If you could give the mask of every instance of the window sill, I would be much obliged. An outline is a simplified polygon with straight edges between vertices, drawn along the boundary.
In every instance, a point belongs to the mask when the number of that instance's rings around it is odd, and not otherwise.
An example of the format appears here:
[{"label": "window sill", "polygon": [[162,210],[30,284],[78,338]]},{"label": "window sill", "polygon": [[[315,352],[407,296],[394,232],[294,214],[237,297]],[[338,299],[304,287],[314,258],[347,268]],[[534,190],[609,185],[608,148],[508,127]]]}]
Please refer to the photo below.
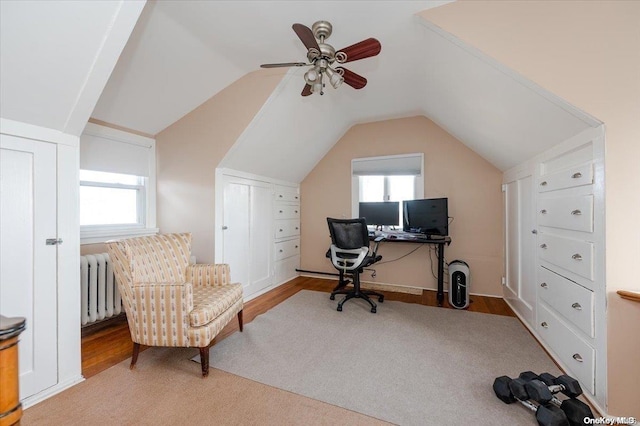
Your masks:
[{"label": "window sill", "polygon": [[80,236],[80,244],[88,244],[103,243],[110,240],[150,235],[154,235],[159,233],[159,228],[142,228],[133,229],[120,228],[122,229],[93,230],[81,231]]}]

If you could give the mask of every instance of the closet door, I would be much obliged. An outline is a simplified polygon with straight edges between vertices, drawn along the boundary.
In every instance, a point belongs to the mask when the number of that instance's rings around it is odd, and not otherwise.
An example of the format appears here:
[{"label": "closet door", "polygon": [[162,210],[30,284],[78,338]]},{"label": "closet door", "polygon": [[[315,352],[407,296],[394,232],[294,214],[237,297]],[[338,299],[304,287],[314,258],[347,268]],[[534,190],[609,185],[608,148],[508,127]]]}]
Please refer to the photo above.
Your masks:
[{"label": "closet door", "polygon": [[535,317],[536,296],[535,279],[535,236],[534,232],[535,226],[532,212],[534,207],[533,182],[533,175],[528,175],[512,181],[504,185],[505,191],[505,211],[506,225],[505,258],[506,262],[505,269],[504,297],[510,302],[511,307],[527,321],[534,321]]},{"label": "closet door", "polygon": [[271,262],[273,241],[272,232],[272,187],[269,183],[225,175],[223,189],[223,262],[229,264],[231,269],[231,278],[233,282],[239,282],[243,284],[245,296],[249,296],[271,285],[272,281],[272,266]]},{"label": "closet door", "polygon": [[26,330],[21,334],[19,342],[20,399],[33,395],[57,383],[57,289],[56,245],[46,245],[46,239],[56,239],[56,145],[5,135],[0,135],[0,236],[0,311],[5,317],[26,317]]}]

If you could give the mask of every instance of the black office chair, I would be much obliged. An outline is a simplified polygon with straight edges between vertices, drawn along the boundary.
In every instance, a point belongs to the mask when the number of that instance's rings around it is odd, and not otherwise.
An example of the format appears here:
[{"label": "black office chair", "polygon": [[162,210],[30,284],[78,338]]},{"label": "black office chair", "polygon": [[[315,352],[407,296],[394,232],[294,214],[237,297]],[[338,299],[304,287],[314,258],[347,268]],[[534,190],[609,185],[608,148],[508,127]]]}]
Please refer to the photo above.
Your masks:
[{"label": "black office chair", "polygon": [[335,300],[335,294],[343,294],[347,296],[337,305],[337,311],[342,311],[343,304],[348,300],[354,298],[361,298],[367,301],[371,306],[371,312],[376,314],[377,306],[368,296],[377,296],[380,303],[384,302],[384,295],[375,291],[361,290],[360,285],[360,275],[365,267],[369,266],[382,259],[377,253],[378,244],[384,237],[376,237],[374,248],[370,250],[369,237],[365,218],[349,219],[339,219],[327,218],[328,225],[331,237],[330,258],[333,266],[341,272],[340,277],[342,282],[346,274],[352,275],[353,289],[341,288],[340,283],[330,296],[330,300]]}]

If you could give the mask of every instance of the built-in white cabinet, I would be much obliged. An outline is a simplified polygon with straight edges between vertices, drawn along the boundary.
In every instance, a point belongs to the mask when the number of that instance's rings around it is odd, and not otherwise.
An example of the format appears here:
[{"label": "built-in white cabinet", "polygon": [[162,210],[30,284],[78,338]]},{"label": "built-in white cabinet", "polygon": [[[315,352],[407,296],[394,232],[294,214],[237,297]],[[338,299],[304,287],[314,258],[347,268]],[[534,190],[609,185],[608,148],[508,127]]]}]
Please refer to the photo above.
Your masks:
[{"label": "built-in white cabinet", "polygon": [[52,130],[5,119],[0,120],[0,314],[9,317],[22,317],[26,319],[26,330],[20,335],[18,345],[20,401],[26,408],[81,381],[79,257],[78,178],[78,138]]},{"label": "built-in white cabinet", "polygon": [[296,271],[300,263],[300,196],[298,186],[274,185],[274,264],[275,268],[274,281],[275,286],[281,284],[293,278],[299,274]]},{"label": "built-in white cabinet", "polygon": [[[586,396],[606,412],[606,301],[604,237],[605,212],[604,197],[604,138],[602,128],[595,128],[582,133],[531,160],[518,168],[505,173],[506,237],[507,264],[506,268],[505,299],[564,371],[579,380]],[[528,200],[512,201],[515,179],[522,170],[530,170],[533,176],[534,190],[526,195]],[[515,292],[510,285],[510,271],[527,269],[534,268],[530,281],[522,282],[531,289]],[[515,229],[510,221],[526,215],[521,209],[528,209],[533,217],[532,229]],[[522,251],[523,235],[533,235],[535,248],[530,259],[518,255],[518,248]],[[536,295],[531,309],[526,309],[531,303],[531,292]]]},{"label": "built-in white cabinet", "polygon": [[217,196],[216,203],[216,262],[230,264],[232,281],[243,283],[245,299],[251,299],[297,276],[300,259],[300,198],[298,185],[227,169],[218,169],[216,173]]}]

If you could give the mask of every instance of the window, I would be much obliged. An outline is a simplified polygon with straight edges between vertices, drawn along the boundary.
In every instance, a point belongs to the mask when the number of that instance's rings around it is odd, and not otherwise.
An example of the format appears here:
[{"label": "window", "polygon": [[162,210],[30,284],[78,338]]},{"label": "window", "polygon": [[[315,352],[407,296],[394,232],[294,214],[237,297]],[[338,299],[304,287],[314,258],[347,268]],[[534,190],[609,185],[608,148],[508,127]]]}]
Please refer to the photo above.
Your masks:
[{"label": "window", "polygon": [[81,244],[103,242],[109,239],[157,233],[155,226],[155,140],[115,129],[89,123],[80,138],[80,183],[79,202]]},{"label": "window", "polygon": [[[352,160],[352,217],[359,217],[359,202],[392,201],[401,201],[422,198],[424,193],[423,164],[423,153],[378,157],[361,158]],[[400,219],[398,223],[402,223],[402,203],[400,203]]]},{"label": "window", "polygon": [[84,227],[97,226],[110,226],[144,228],[146,220],[146,202],[145,178],[139,176],[84,170],[80,170],[80,225]]}]

